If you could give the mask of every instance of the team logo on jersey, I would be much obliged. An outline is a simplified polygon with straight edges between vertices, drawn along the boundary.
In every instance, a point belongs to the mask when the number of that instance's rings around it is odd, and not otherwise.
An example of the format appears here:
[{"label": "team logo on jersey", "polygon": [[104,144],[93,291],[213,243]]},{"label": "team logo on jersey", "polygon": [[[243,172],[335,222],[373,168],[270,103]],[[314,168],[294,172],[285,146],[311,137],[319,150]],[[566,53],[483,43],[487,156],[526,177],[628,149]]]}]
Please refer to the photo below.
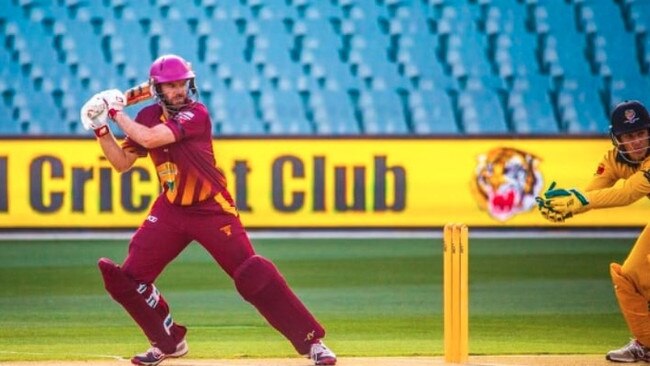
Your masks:
[{"label": "team logo on jersey", "polygon": [[304,341],[307,342],[312,341],[315,336],[315,330],[313,330],[307,333],[305,338]]},{"label": "team logo on jersey", "polygon": [[628,109],[624,111],[625,119],[626,120],[622,123],[628,123],[632,124],[638,121],[639,119],[640,118],[636,117],[636,113],[634,109]]},{"label": "team logo on jersey", "polygon": [[232,235],[232,232],[231,225],[226,225],[222,227],[219,230],[223,232],[228,237]]},{"label": "team logo on jersey", "polygon": [[178,122],[183,123],[190,120],[194,117],[194,113],[190,111],[182,111],[178,113],[177,113],[175,117],[175,118]]},{"label": "team logo on jersey", "polygon": [[171,192],[175,192],[177,184],[175,183],[177,182],[178,170],[177,165],[171,162],[166,162],[161,164],[156,167],[161,184],[167,188]]},{"label": "team logo on jersey", "polygon": [[605,171],[605,167],[602,163],[598,165],[595,175],[602,175]]},{"label": "team logo on jersey", "polygon": [[539,166],[541,159],[533,154],[518,149],[507,147],[497,147],[477,157],[477,163],[471,184],[472,192],[481,210],[485,211],[494,219],[503,222],[520,213],[527,212],[534,208],[536,204],[535,197],[539,196],[544,184],[542,175]]}]

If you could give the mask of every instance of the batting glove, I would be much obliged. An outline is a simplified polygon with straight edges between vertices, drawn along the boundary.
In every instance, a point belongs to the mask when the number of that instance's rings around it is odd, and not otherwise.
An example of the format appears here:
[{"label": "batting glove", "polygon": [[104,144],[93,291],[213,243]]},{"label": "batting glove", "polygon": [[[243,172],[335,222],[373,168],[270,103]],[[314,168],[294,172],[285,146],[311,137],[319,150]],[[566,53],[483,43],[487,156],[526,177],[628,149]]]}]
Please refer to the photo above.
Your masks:
[{"label": "batting glove", "polygon": [[80,119],[83,125],[86,130],[98,130],[107,125],[107,112],[106,105],[103,99],[99,94],[94,94],[89,100],[85,102],[80,111]]},{"label": "batting glove", "polygon": [[112,89],[101,92],[100,94],[103,99],[107,109],[109,117],[114,120],[117,113],[122,111],[126,104],[126,98],[120,90],[116,89]]}]

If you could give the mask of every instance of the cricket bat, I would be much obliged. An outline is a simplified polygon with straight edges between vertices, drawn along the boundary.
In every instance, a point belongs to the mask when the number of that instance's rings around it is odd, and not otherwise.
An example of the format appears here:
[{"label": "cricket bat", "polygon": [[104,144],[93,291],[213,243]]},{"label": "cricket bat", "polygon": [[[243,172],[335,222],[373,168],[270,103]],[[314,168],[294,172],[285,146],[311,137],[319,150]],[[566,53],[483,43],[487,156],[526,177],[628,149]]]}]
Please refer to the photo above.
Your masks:
[{"label": "cricket bat", "polygon": [[129,106],[151,99],[153,96],[151,90],[151,85],[149,81],[146,81],[139,84],[124,91],[124,94],[126,98],[126,105]]}]

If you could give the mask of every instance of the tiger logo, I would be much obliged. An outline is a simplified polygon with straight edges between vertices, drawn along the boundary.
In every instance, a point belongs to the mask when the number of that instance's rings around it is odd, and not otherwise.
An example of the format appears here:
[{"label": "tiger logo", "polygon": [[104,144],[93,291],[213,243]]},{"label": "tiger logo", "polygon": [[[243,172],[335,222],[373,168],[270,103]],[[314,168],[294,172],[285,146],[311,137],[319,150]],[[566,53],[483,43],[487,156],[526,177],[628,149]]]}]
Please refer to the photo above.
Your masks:
[{"label": "tiger logo", "polygon": [[522,150],[508,147],[497,147],[477,157],[477,164],[471,185],[472,192],[481,210],[485,211],[496,220],[503,222],[520,213],[530,211],[536,204],[535,197],[539,196],[544,184],[542,175],[539,166],[541,159],[535,155]]}]

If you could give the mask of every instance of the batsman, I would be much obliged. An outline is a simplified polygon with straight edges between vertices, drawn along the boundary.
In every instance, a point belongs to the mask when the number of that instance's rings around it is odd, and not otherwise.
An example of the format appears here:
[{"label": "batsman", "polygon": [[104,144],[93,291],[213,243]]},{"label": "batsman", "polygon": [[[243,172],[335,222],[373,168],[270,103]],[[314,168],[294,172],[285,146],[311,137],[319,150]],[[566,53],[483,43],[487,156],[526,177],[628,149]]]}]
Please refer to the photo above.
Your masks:
[{"label": "batsman", "polygon": [[[81,109],[81,119],[86,129],[92,129],[105,156],[117,171],[124,172],[131,168],[137,159],[149,155],[157,171],[162,188],[149,213],[130,241],[125,261],[120,266],[107,258],[99,259],[98,264],[107,293],[126,310],[147,337],[151,347],[143,353],[133,356],[131,363],[138,365],[157,365],[165,359],[182,357],[189,351],[186,339],[187,328],[172,319],[169,305],[154,282],[165,267],[193,241],[199,242],[233,281],[235,288],[244,299],[253,305],[271,325],[289,340],[298,353],[311,359],[315,365],[335,365],[337,356],[321,342],[326,331],[290,288],[274,264],[256,253],[242,224],[234,202],[226,187],[226,178],[216,164],[213,148],[211,120],[205,106],[199,102],[194,72],[187,61],[176,55],[163,55],[152,63],[149,74],[150,93],[135,93],[139,96],[151,94],[156,102],[141,109],[133,120],[124,110],[128,97],[118,90],[107,90],[93,96]],[[127,134],[121,145],[115,139],[108,124],[109,118]]]},{"label": "batsman", "polygon": [[[610,135],[614,148],[608,151],[598,166],[593,177],[584,190],[557,188],[554,182],[542,197],[537,197],[539,211],[547,219],[553,222],[563,222],[577,214],[581,214],[593,209],[599,209],[629,205],[650,194],[650,117],[647,110],[641,102],[632,100],[620,103],[613,110],[610,121]],[[650,362],[650,224],[645,227],[622,265],[615,263],[610,264],[610,272],[619,306],[633,338],[628,344],[621,348],[607,353],[606,360],[630,363],[640,361]],[[614,186],[621,179],[622,184]]]}]

